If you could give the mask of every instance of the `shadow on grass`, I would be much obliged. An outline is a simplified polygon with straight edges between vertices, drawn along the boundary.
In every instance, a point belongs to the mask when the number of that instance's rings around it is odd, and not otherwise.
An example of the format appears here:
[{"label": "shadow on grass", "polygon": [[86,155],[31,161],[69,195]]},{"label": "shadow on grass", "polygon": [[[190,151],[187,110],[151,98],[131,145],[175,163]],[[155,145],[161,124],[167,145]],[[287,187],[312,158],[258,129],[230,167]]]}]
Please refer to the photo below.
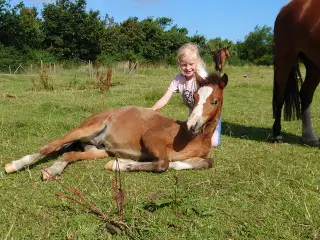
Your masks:
[{"label": "shadow on grass", "polygon": [[[58,160],[63,154],[64,153],[74,151],[83,151],[80,141],[75,141],[70,144],[67,144],[59,150],[55,152],[53,152],[43,157],[40,157],[39,160],[28,166],[29,169],[32,169],[36,167],[40,164],[47,163],[52,160]],[[70,165],[74,163],[75,162],[71,162],[67,165]]]},{"label": "shadow on grass", "polygon": [[[244,139],[262,142],[272,143],[272,126],[269,128],[262,127],[248,126],[243,125],[224,121],[222,124],[222,134],[230,137]],[[285,143],[293,144],[304,145],[301,141],[299,136],[292,134],[284,132],[282,132],[282,135]]]}]

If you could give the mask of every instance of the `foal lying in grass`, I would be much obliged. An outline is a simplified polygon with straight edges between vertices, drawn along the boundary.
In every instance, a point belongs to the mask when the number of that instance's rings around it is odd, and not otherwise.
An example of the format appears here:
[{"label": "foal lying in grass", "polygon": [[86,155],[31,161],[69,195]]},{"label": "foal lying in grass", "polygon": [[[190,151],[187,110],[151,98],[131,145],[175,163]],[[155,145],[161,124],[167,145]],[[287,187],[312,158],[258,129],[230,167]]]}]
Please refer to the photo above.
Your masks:
[{"label": "foal lying in grass", "polygon": [[[221,114],[223,99],[223,90],[227,84],[228,78],[226,74],[221,77],[215,74],[211,74],[205,80],[197,75],[198,90],[194,95],[195,102],[193,110],[188,119],[184,122],[169,118],[147,108],[135,107],[125,107],[117,109],[110,109],[94,115],[85,120],[80,126],[72,130],[62,137],[53,141],[42,147],[38,153],[31,154],[6,164],[5,169],[7,173],[13,173],[35,162],[38,158],[60,152],[65,151],[60,160],[56,161],[52,166],[42,171],[44,181],[54,176],[59,175],[71,161],[101,158],[109,156],[114,156],[118,158],[118,163],[113,159],[106,164],[105,169],[112,170],[118,168],[122,171],[138,171],[163,172],[170,168],[178,170],[187,169],[202,169],[211,168],[213,164],[212,159],[207,157],[211,147],[211,138]],[[70,151],[70,144],[81,143],[81,151]]]}]

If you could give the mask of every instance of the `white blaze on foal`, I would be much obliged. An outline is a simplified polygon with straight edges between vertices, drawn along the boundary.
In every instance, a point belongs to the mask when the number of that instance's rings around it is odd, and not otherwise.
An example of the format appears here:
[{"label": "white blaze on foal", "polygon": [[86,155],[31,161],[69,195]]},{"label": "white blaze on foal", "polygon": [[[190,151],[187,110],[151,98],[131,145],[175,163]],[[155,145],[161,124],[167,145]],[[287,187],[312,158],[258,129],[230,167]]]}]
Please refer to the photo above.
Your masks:
[{"label": "white blaze on foal", "polygon": [[203,106],[206,102],[208,97],[212,94],[214,88],[206,86],[205,87],[201,87],[198,91],[199,96],[199,100],[197,105],[193,110],[189,118],[188,117],[187,125],[189,130],[193,127],[195,127],[195,132],[199,129],[200,129],[203,123],[203,116],[202,118],[203,112]]}]

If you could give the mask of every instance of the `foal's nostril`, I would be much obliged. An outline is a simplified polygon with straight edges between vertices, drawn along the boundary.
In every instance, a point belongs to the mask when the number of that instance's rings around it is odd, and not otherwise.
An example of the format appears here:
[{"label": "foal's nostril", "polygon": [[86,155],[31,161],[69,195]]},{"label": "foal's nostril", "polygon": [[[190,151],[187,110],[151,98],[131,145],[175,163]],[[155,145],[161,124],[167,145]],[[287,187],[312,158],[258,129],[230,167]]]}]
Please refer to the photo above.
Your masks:
[{"label": "foal's nostril", "polygon": [[191,132],[195,132],[195,130],[196,126],[194,125],[193,125],[189,127],[189,131]]}]

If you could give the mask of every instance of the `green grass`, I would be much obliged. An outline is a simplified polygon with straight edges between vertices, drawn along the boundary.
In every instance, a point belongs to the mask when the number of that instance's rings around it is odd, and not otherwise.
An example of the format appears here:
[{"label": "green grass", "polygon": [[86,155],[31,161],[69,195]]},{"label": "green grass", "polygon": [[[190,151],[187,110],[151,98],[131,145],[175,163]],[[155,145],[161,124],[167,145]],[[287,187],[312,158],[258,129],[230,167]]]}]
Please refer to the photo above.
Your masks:
[{"label": "green grass", "polygon": [[[284,144],[265,143],[270,136],[273,122],[271,105],[272,97],[273,69],[269,67],[229,67],[224,70],[230,78],[224,97],[222,145],[209,153],[214,159],[215,165],[213,169],[200,171],[168,171],[162,174],[142,173],[121,173],[122,183],[126,193],[125,218],[130,229],[141,229],[131,234],[112,235],[107,230],[105,222],[81,206],[69,200],[55,197],[56,192],[69,193],[55,181],[42,182],[40,168],[51,165],[55,160],[42,161],[21,172],[8,175],[4,173],[4,164],[28,154],[37,152],[42,145],[55,138],[60,137],[87,117],[102,109],[100,93],[94,86],[94,80],[90,80],[83,69],[63,72],[50,78],[54,91],[37,90],[32,91],[32,79],[38,81],[38,76],[18,75],[0,75],[0,167],[0,239],[194,239],[316,239],[320,232],[320,186],[319,149],[302,145],[299,140],[301,125],[301,121],[283,122],[283,134],[286,140]],[[133,76],[123,75],[121,69],[115,72],[112,80],[114,84],[104,97],[104,106],[109,108],[130,105],[150,107],[166,90],[171,80],[177,72],[176,68],[145,68],[138,70]],[[63,184],[76,188],[84,194],[111,219],[117,219],[117,215],[111,183],[116,174],[102,170],[110,158],[91,161],[80,161],[70,165],[64,171],[60,180]],[[168,116],[182,120],[187,118],[188,111],[178,96],[174,98],[161,112]],[[319,135],[320,121],[319,90],[317,90],[311,110],[314,129]],[[155,206],[151,199],[154,194],[158,194],[160,203]],[[177,176],[178,184],[174,183]],[[247,79],[242,76],[248,74]]]}]

